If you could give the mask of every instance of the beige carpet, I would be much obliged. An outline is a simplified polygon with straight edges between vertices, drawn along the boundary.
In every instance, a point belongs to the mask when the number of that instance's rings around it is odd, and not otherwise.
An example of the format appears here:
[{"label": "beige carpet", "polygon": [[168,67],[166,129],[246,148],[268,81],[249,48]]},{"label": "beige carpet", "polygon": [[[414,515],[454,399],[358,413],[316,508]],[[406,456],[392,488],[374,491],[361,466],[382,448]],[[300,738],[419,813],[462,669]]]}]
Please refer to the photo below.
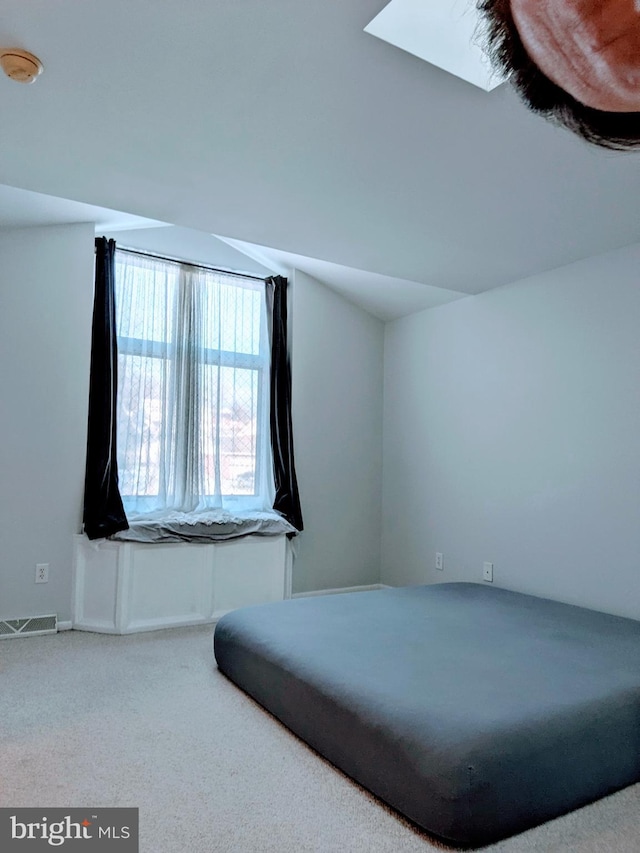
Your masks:
[{"label": "beige carpet", "polygon": [[[443,849],[326,763],[218,673],[212,654],[212,628],[206,627],[115,637],[73,632],[47,637],[0,640],[0,806],[44,806],[83,807],[139,806],[141,853],[277,853],[339,853],[425,853]],[[569,851],[584,853],[637,853],[640,849],[640,784],[604,800],[487,849],[499,853]]]}]

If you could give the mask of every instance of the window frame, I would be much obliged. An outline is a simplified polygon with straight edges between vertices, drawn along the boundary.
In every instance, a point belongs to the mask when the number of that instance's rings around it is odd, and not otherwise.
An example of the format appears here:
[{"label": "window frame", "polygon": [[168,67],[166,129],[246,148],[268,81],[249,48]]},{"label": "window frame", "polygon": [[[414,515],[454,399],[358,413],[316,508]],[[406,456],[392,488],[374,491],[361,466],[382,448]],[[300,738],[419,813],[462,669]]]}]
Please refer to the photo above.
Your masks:
[{"label": "window frame", "polygon": [[[253,493],[222,493],[219,497],[232,507],[241,511],[270,489],[269,479],[274,473],[267,457],[271,445],[269,404],[270,356],[266,296],[263,290],[258,333],[258,353],[250,353],[226,349],[203,348],[195,360],[198,365],[214,365],[220,369],[229,368],[255,371],[257,379],[257,396],[255,412],[255,450],[253,456]],[[153,261],[177,267],[179,272],[183,269],[193,268],[237,281],[224,282],[226,286],[257,291],[264,280],[258,277],[215,268],[183,260],[166,257],[117,246],[116,251],[116,293],[118,288],[117,273],[117,253],[141,256]],[[159,359],[165,362],[170,372],[176,357],[175,351],[178,345],[174,342],[120,335],[116,327],[118,356],[129,356]],[[135,500],[138,506],[151,505],[158,500],[159,495],[128,494],[122,491],[123,501]],[[252,282],[243,286],[237,279],[248,279]],[[214,494],[202,494],[204,500],[215,498]],[[135,514],[143,514],[144,510],[138,509]],[[224,455],[221,450],[220,463]]]}]

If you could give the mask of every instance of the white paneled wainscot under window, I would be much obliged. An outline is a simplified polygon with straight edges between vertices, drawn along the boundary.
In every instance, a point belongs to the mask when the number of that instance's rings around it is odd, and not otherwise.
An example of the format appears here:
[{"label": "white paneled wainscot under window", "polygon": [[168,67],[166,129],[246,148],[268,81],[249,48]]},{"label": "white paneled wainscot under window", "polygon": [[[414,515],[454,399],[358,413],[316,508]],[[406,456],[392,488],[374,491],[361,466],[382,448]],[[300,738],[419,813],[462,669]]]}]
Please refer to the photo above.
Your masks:
[{"label": "white paneled wainscot under window", "polygon": [[74,567],[72,613],[74,629],[119,634],[214,622],[228,611],[243,606],[282,600],[291,596],[291,549],[286,536],[251,536],[206,544],[180,543],[156,544],[102,540],[91,542],[82,534],[74,537]]}]

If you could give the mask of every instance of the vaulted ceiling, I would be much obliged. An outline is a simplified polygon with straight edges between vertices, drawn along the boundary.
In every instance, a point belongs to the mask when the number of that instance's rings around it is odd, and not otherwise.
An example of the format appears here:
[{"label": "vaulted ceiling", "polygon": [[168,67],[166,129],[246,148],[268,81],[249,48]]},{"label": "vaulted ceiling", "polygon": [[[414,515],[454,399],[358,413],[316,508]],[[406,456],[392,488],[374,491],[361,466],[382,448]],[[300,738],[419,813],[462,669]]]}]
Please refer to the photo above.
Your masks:
[{"label": "vaulted ceiling", "polygon": [[525,111],[506,85],[487,93],[362,31],[385,4],[385,0],[117,0],[3,0],[0,24],[0,45],[26,48],[40,57],[46,70],[31,87],[0,78],[0,183],[175,224],[339,266],[451,291],[451,295],[475,293],[589,256],[640,240],[640,155],[612,153],[592,148]]}]

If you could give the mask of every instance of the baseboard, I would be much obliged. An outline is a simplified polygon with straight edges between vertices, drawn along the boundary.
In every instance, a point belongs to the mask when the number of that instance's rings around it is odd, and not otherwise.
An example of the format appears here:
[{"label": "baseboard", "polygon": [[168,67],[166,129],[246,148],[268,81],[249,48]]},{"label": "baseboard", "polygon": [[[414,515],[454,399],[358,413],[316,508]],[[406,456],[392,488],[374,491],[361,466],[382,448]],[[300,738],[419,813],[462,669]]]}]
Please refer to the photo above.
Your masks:
[{"label": "baseboard", "polygon": [[338,588],[317,590],[295,593],[290,597],[294,599],[298,598],[315,596],[347,593],[356,592],[370,591],[388,588],[387,585],[381,584],[376,584],[346,587]]},{"label": "baseboard", "polygon": [[67,631],[72,629],[73,625],[72,621],[66,621],[60,622],[60,620],[57,624],[57,628],[58,632]]},{"label": "baseboard", "polygon": [[93,633],[123,636],[153,631],[170,630],[176,628],[184,628],[208,626],[214,626],[226,611],[222,611],[206,618],[163,620],[148,621],[144,623],[127,627],[116,633],[110,624],[103,625],[93,622],[89,624],[81,623],[74,623],[72,627],[74,631],[84,631]]}]

